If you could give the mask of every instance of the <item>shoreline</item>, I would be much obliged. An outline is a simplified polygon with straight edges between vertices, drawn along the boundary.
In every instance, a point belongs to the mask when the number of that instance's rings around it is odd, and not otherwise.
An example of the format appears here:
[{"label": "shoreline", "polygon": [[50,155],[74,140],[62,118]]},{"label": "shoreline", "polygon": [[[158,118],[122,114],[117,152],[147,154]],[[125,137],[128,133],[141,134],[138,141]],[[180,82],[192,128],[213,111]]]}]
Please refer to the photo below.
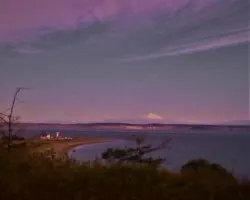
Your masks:
[{"label": "shoreline", "polygon": [[102,143],[111,142],[114,140],[108,139],[103,139],[77,138],[78,139],[66,140],[57,140],[43,141],[39,141],[40,145],[34,149],[36,150],[34,151],[40,152],[44,152],[44,151],[53,149],[57,155],[61,156],[67,154],[76,147],[79,146],[91,144],[95,144]]},{"label": "shoreline", "polygon": [[87,141],[86,143],[86,141],[82,143],[70,145],[65,148],[62,153],[65,153],[63,154],[67,153],[67,155],[70,151],[74,151],[75,148],[79,146],[89,145],[94,144],[106,143],[113,142],[113,140],[95,139],[97,140],[93,141]]}]

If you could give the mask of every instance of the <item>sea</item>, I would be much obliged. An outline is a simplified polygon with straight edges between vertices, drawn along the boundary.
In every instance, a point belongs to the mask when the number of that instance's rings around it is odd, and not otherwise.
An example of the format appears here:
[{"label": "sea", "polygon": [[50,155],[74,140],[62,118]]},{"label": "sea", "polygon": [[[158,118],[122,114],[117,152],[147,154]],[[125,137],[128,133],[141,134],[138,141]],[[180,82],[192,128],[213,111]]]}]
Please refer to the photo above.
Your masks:
[{"label": "sea", "polygon": [[[219,164],[231,171],[235,176],[243,178],[246,177],[250,177],[250,132],[230,132],[208,131],[180,131],[134,130],[95,130],[91,129],[79,130],[57,130],[42,130],[48,132],[55,133],[55,131],[59,131],[61,135],[66,136],[76,137],[97,138],[108,139],[113,142],[110,142],[77,146],[75,149],[68,152],[71,157],[77,160],[84,161],[92,161],[97,158],[101,158],[101,153],[105,151],[108,148],[122,148],[126,146],[130,147],[135,145],[135,137],[142,136],[145,138],[145,144],[149,144],[156,146],[167,140],[171,140],[168,144],[166,148],[150,153],[149,155],[156,158],[160,157],[165,159],[164,166],[173,171],[176,172],[180,170],[182,165],[189,161],[189,160],[202,158]],[[24,136],[32,137],[38,135],[41,130],[34,131],[30,130],[25,132]]]}]

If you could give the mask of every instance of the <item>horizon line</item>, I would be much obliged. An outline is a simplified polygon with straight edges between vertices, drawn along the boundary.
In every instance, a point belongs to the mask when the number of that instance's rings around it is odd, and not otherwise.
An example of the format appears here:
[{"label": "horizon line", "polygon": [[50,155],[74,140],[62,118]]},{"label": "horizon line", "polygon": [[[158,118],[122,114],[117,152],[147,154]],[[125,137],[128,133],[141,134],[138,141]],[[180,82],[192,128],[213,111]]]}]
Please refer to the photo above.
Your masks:
[{"label": "horizon line", "polygon": [[205,125],[210,126],[208,125],[215,126],[250,126],[250,122],[245,124],[238,124],[228,123],[230,124],[224,123],[177,123],[179,122],[173,123],[161,123],[157,122],[143,123],[139,123],[121,122],[20,122],[20,124],[45,124],[52,125],[56,124],[61,125],[77,125],[82,124],[80,125],[98,124],[119,124],[136,125],[153,125],[151,124],[160,125],[194,125],[198,126],[201,125]]}]

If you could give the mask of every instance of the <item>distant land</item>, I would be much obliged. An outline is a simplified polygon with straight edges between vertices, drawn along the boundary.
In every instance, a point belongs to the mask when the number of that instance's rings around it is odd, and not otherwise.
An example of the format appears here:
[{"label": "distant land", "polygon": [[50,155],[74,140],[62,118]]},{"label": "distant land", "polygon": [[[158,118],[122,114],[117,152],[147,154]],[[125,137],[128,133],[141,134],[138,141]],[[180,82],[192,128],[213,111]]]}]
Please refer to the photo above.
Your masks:
[{"label": "distant land", "polygon": [[164,124],[158,123],[142,124],[120,123],[79,123],[71,124],[49,123],[21,123],[20,126],[22,126],[26,129],[32,130],[33,129],[37,130],[38,129],[51,129],[49,128],[56,129],[78,130],[85,129],[109,129],[130,130],[164,130],[181,131],[189,130],[218,131],[250,131],[250,125],[205,125],[199,124],[201,125],[194,124],[196,125],[190,124]]},{"label": "distant land", "polygon": [[250,125],[250,120],[239,120],[237,121],[233,121],[225,123],[223,124],[226,125]]}]

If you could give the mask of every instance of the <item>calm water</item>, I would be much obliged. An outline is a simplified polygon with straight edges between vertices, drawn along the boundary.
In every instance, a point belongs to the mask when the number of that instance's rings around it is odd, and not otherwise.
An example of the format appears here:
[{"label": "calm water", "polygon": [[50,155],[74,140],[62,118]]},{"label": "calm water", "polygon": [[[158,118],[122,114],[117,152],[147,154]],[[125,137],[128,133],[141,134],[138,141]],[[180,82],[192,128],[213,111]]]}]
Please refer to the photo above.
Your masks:
[{"label": "calm water", "polygon": [[168,133],[160,131],[149,131],[145,132],[135,131],[124,132],[114,131],[99,131],[87,130],[85,131],[60,131],[60,133],[66,136],[82,136],[94,138],[105,138],[114,139],[114,141],[109,143],[96,144],[79,146],[75,149],[75,152],[69,152],[71,156],[79,160],[92,160],[99,156],[106,148],[113,147],[121,147],[134,145],[136,143],[132,141],[133,135],[144,135],[146,138],[146,143],[154,144],[158,144],[169,138],[173,139],[170,144],[171,150],[163,149],[149,154],[154,157],[165,157],[167,161],[163,164],[175,171],[179,170],[184,163],[191,159],[200,158],[204,158],[210,161],[218,163],[230,170],[234,172],[235,175],[240,176],[250,176],[250,133],[208,133],[204,132],[188,133]]}]

